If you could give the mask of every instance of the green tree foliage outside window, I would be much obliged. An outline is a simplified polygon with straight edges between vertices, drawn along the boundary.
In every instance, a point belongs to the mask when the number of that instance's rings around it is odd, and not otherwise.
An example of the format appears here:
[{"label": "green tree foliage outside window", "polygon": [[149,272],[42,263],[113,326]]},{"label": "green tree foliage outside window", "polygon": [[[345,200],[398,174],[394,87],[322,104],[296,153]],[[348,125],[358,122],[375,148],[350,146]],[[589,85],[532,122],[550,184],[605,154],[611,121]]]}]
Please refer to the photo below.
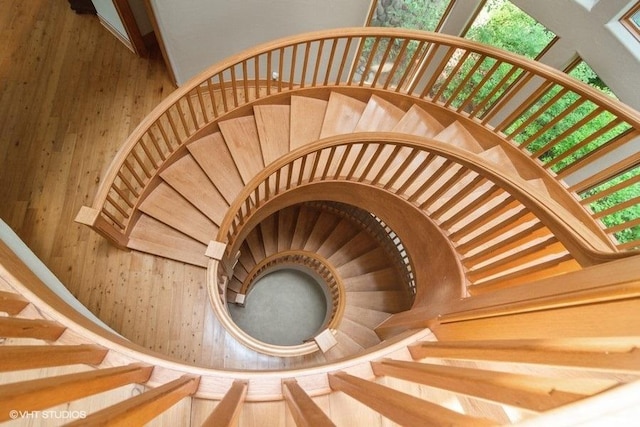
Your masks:
[{"label": "green tree foliage outside window", "polygon": [[[612,114],[600,111],[595,104],[570,91],[563,91],[559,85],[551,85],[546,91],[531,103],[523,114],[505,128],[504,132],[516,143],[522,145],[553,172],[561,172],[603,145],[625,133],[630,128],[625,122],[617,122]],[[455,51],[430,93],[434,101],[445,103],[479,117],[483,116],[509,89],[524,72],[506,64],[497,65],[495,60],[475,54],[465,56],[463,50]],[[534,59],[542,52],[555,35],[507,0],[488,0],[466,35],[469,39]],[[371,25],[390,26],[432,30],[436,28],[449,1],[445,0],[379,0]],[[640,174],[640,168],[636,168],[580,195],[584,198],[591,197],[614,186],[620,186],[618,190],[595,200],[589,205],[594,212],[600,212],[633,200],[640,194],[640,183],[624,184]],[[569,74],[609,96],[614,96],[606,85],[586,63],[580,62]],[[640,206],[636,203],[601,217],[606,228],[626,223],[640,217]],[[622,243],[640,240],[640,226],[620,230],[614,236]],[[379,43],[375,57],[382,58],[388,44]],[[405,53],[403,70],[407,69],[411,56]],[[416,49],[414,44],[406,50],[413,55]],[[362,52],[371,53],[371,43]],[[396,57],[392,54],[387,56],[387,61]],[[394,40],[399,47],[401,40]]]}]

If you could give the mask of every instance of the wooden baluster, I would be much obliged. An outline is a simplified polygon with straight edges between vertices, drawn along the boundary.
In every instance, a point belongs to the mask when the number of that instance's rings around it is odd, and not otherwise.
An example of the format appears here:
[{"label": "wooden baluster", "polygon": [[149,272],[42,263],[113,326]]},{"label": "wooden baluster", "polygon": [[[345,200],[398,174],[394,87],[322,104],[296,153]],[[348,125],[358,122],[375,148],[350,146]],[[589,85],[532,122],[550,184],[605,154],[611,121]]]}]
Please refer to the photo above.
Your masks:
[{"label": "wooden baluster", "polygon": [[[604,111],[602,107],[597,107],[587,115],[542,146],[531,153],[531,157],[539,157],[549,150],[549,149],[570,136],[581,128],[597,118]],[[591,141],[594,134],[602,132],[604,133],[603,129],[605,129],[615,123],[618,120],[613,120],[612,122],[587,137],[586,139]],[[584,140],[583,140],[576,145],[581,145]]]},{"label": "wooden baluster", "polygon": [[394,38],[389,38],[388,41],[387,47],[379,63],[373,80],[370,85],[371,87],[375,88],[380,77],[384,69],[384,66],[386,62],[390,52],[396,39]]},{"label": "wooden baluster", "polygon": [[293,45],[291,59],[290,69],[289,86],[289,90],[292,90],[295,80],[295,70],[297,62],[297,56],[298,44],[294,44],[296,45]]},{"label": "wooden baluster", "polygon": [[4,312],[10,315],[15,315],[21,312],[29,303],[29,302],[20,295],[15,293],[11,292],[0,291],[0,312]]},{"label": "wooden baluster", "polygon": [[[413,148],[409,154],[396,171],[386,183],[384,183],[383,188],[388,191],[394,185],[401,175],[405,173],[415,159],[423,150]],[[420,169],[424,171],[425,167],[421,165]],[[373,182],[378,182],[377,177]],[[397,147],[402,148],[399,144]]]},{"label": "wooden baluster", "polygon": [[334,390],[343,392],[397,423],[402,425],[423,426],[440,426],[444,425],[471,426],[494,425],[490,421],[461,414],[402,392],[341,372],[329,375],[329,386]]},{"label": "wooden baluster", "polygon": [[0,422],[9,419],[9,411],[13,410],[24,411],[36,411],[116,388],[128,384],[146,382],[151,374],[153,368],[136,364],[126,366],[85,372],[2,385],[0,387]]},{"label": "wooden baluster", "polygon": [[102,362],[108,351],[101,347],[93,345],[56,346],[48,345],[39,346],[33,345],[26,346],[0,346],[0,372],[4,372],[11,371],[77,364],[85,364],[96,365]]},{"label": "wooden baluster", "polygon": [[282,382],[283,396],[292,415],[297,426],[300,427],[325,427],[336,426],[305,392],[298,384],[295,380],[286,380]]},{"label": "wooden baluster", "polygon": [[445,91],[451,82],[458,73],[460,69],[467,60],[472,51],[467,50],[457,61],[456,65],[454,67],[449,73],[449,74],[440,86],[440,87],[436,93],[432,98],[434,102],[437,102],[439,98],[443,95]]},{"label": "wooden baluster", "polygon": [[475,62],[471,69],[467,73],[465,77],[459,82],[457,87],[449,97],[445,103],[444,106],[448,108],[451,104],[458,96],[463,89],[466,88],[469,81],[475,74],[478,69],[486,59],[486,55],[481,55],[474,52]]},{"label": "wooden baluster", "polygon": [[475,199],[467,204],[464,209],[461,209],[456,213],[442,223],[441,226],[444,229],[450,228],[463,219],[467,217],[468,213],[485,204],[490,203],[494,199],[503,195],[505,192],[502,188],[495,184],[492,184],[490,188],[483,192]]},{"label": "wooden baluster", "polygon": [[503,125],[501,123],[500,127],[506,135],[505,138],[508,140],[512,140],[518,135],[524,131],[528,126],[539,118],[547,111],[557,102],[567,94],[569,93],[569,89],[563,87],[551,98],[547,100],[542,100],[544,103],[515,129],[508,133],[507,132],[508,126],[502,127]]},{"label": "wooden baluster", "polygon": [[325,39],[321,39],[320,41],[319,39],[318,52],[317,56],[315,59],[315,64],[314,69],[311,86],[314,87],[318,86],[317,85],[317,80],[320,66],[323,61],[322,60],[322,56],[324,48]]},{"label": "wooden baluster", "polygon": [[418,198],[422,195],[444,174],[456,163],[450,159],[446,159],[438,169],[432,173],[430,177],[408,198],[409,202],[416,202]]},{"label": "wooden baluster", "polygon": [[[387,158],[385,162],[377,174],[370,183],[375,186],[382,178],[387,171],[393,163],[403,146],[397,143],[393,148],[392,152]],[[366,172],[361,178],[362,180],[366,176]],[[372,160],[370,164],[372,165],[375,162]],[[381,148],[385,146],[381,144]]]},{"label": "wooden baluster", "polygon": [[[261,97],[260,90],[260,55],[256,55],[258,56],[253,57],[254,65],[254,79],[255,95],[255,99],[259,99]],[[268,73],[267,75],[265,83],[267,87],[267,91],[270,84],[271,77]]]},{"label": "wooden baluster", "polygon": [[[423,99],[424,98],[429,96],[430,92],[441,76],[446,66],[449,62],[454,54],[458,49],[452,46],[448,46],[446,52],[438,65],[431,78],[423,90],[419,97]],[[434,56],[435,52],[439,49],[434,49]]]},{"label": "wooden baluster", "polygon": [[[205,105],[204,98],[202,92],[202,83],[197,86],[196,87],[196,92],[201,111],[202,111],[205,124],[208,124],[210,121]],[[206,82],[209,82],[208,78]]]},{"label": "wooden baluster", "polygon": [[459,253],[466,253],[483,244],[488,242],[494,238],[507,233],[511,230],[519,226],[528,222],[535,222],[539,221],[535,215],[526,209],[522,209],[517,211],[499,223],[484,231],[476,237],[458,246]]},{"label": "wooden baluster", "polygon": [[456,241],[460,240],[465,236],[488,224],[492,221],[506,214],[515,209],[519,209],[515,212],[512,212],[510,216],[521,212],[521,203],[512,196],[508,196],[501,202],[492,208],[490,211],[468,223],[451,235],[451,240]]},{"label": "wooden baluster", "polygon": [[470,266],[479,264],[489,259],[496,257],[517,247],[522,246],[532,241],[545,236],[548,238],[553,237],[552,233],[545,227],[543,223],[537,222],[518,233],[511,236],[504,240],[492,245],[487,248],[480,251],[469,257],[463,259],[463,264],[468,267]]},{"label": "wooden baluster", "polygon": [[8,317],[0,317],[0,337],[25,338],[33,338],[54,341],[59,338],[67,328],[55,322],[46,320],[27,319]]},{"label": "wooden baluster", "polygon": [[198,389],[200,378],[186,375],[161,386],[156,387],[136,396],[92,414],[67,425],[72,426],[101,426],[105,425],[114,426],[140,426],[147,423],[184,398],[193,395]]},{"label": "wooden baluster", "polygon": [[455,194],[448,198],[448,200],[444,203],[430,215],[433,220],[438,220],[446,213],[452,208],[465,198],[475,191],[482,185],[486,183],[487,181],[483,175],[477,175],[473,180]]},{"label": "wooden baluster", "polygon": [[[243,62],[242,60],[242,72],[243,88],[244,94],[243,99],[244,97],[244,102],[242,103],[246,103],[250,102],[249,91],[250,93],[248,82],[249,82],[248,75],[248,60],[244,60]],[[257,92],[257,88],[256,86],[256,90]]]},{"label": "wooden baluster", "polygon": [[230,68],[231,80],[231,89],[233,97],[233,103],[234,101],[233,107],[235,108],[239,106],[238,89],[236,73],[236,65],[232,65]]},{"label": "wooden baluster", "polygon": [[371,363],[375,376],[388,376],[429,386],[455,392],[534,411],[545,411],[579,400],[592,394],[598,393],[611,384],[596,379],[592,384],[588,379],[580,379],[576,381],[570,379],[556,378],[552,379],[533,376],[451,366],[447,366],[385,359],[381,362]]},{"label": "wooden baluster", "polygon": [[232,385],[223,398],[218,404],[202,425],[203,427],[208,426],[236,426],[245,398],[248,388],[248,383],[245,381],[235,380]]},{"label": "wooden baluster", "polygon": [[451,359],[540,364],[550,366],[565,366],[592,370],[636,373],[640,372],[640,355],[638,339],[617,337],[614,348],[614,340],[605,338],[567,338],[562,340],[546,339],[542,340],[530,339],[502,340],[482,340],[423,342],[408,347],[413,359],[434,358],[446,358]]},{"label": "wooden baluster", "polygon": [[[395,59],[392,67],[389,71],[385,83],[384,81],[383,89],[386,90],[388,89],[392,81],[394,76],[402,62],[402,59],[406,53],[406,51],[410,41],[408,38],[404,38],[402,44],[399,49]],[[420,50],[419,46],[414,53],[414,54]],[[411,62],[408,63],[411,64]]]},{"label": "wooden baluster", "polygon": [[[341,82],[343,72],[348,63],[349,53],[351,45],[353,41],[353,37],[348,37],[345,46],[343,50],[343,54],[341,59],[339,69],[334,84],[338,86]],[[354,56],[354,58],[358,58],[360,56]]]}]

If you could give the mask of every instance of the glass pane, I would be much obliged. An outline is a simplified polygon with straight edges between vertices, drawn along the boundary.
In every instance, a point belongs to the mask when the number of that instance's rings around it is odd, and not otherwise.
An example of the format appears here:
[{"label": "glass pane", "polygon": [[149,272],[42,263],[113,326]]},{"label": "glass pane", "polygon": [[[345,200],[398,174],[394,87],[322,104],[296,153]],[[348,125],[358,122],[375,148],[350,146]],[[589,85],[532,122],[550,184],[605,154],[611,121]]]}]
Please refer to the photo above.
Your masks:
[{"label": "glass pane", "polygon": [[538,56],[556,35],[508,0],[488,0],[465,36],[472,40],[490,45],[534,59]]},{"label": "glass pane", "polygon": [[394,27],[423,30],[428,31],[435,31],[439,24],[447,7],[452,0],[378,0],[376,6],[370,25],[384,27]]}]

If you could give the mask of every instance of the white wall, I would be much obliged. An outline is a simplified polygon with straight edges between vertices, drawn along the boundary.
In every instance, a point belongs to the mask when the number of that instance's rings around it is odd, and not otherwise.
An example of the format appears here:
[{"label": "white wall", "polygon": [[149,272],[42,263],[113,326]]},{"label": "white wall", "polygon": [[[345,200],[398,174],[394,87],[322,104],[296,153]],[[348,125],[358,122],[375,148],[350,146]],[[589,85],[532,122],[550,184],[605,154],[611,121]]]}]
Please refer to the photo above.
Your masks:
[{"label": "white wall", "polygon": [[26,245],[5,222],[0,219],[0,241],[4,242],[29,269],[46,285],[64,301],[82,315],[93,322],[112,333],[118,334],[104,323],[76,299],[69,291],[45,265]]},{"label": "white wall", "polygon": [[371,1],[367,0],[234,0],[230,1],[210,0],[149,0],[154,11],[164,42],[168,58],[172,66],[178,85],[183,83],[209,66],[243,50],[274,39],[316,30],[352,26],[362,26],[366,21]]},{"label": "white wall", "polygon": [[[619,22],[620,16],[638,0],[600,0],[596,2],[581,0],[513,0],[511,1],[559,36],[564,50],[567,57],[564,65],[568,64],[572,58],[568,55],[578,55],[591,66],[601,79],[610,87],[620,100],[640,111],[640,44]],[[556,57],[549,65],[561,67]],[[548,55],[557,55],[553,48]],[[547,62],[547,58],[542,57],[542,62]],[[569,45],[573,51],[566,50]],[[585,3],[591,8],[586,8]]]},{"label": "white wall", "polygon": [[106,22],[126,40],[130,40],[127,33],[123,23],[112,0],[91,0],[95,7],[98,15],[102,20]]}]

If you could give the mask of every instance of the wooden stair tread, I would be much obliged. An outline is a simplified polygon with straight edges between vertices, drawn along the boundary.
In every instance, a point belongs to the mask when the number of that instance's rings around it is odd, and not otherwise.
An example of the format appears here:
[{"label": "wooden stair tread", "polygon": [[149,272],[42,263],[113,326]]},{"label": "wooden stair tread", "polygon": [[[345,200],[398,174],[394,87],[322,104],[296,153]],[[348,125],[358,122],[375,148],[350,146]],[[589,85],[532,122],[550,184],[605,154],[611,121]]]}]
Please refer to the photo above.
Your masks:
[{"label": "wooden stair tread", "polygon": [[342,246],[327,259],[337,268],[351,262],[366,254],[379,248],[378,243],[365,231],[360,231],[357,235],[350,239],[347,243]]},{"label": "wooden stair tread", "polygon": [[257,127],[253,116],[246,116],[220,122],[219,124],[222,134],[244,183],[247,183],[264,168],[263,156],[261,150]]},{"label": "wooden stair tread", "polygon": [[341,219],[337,216],[327,212],[321,211],[305,243],[304,250],[315,252],[321,246],[337,225]]},{"label": "wooden stair tread", "polygon": [[405,114],[403,110],[374,94],[369,100],[353,132],[391,131]]},{"label": "wooden stair tread", "polygon": [[489,163],[496,167],[500,168],[503,172],[507,172],[512,175],[520,177],[520,171],[514,164],[510,157],[508,156],[503,148],[499,146],[495,146],[481,153],[480,152],[480,156]]},{"label": "wooden stair tread", "polygon": [[373,309],[356,306],[352,304],[346,304],[343,316],[354,322],[359,323],[368,328],[374,329],[392,315],[386,312]]},{"label": "wooden stair tread", "polygon": [[316,251],[319,254],[326,258],[329,258],[359,233],[359,227],[357,226],[347,219],[342,219],[336,226],[330,234]]},{"label": "wooden stair tread", "polygon": [[414,104],[404,115],[392,130],[392,131],[431,138],[435,136],[443,130],[445,127],[428,113]]},{"label": "wooden stair tread", "polygon": [[355,354],[360,352],[365,349],[354,340],[342,331],[337,330],[335,336],[335,337],[338,342],[338,344],[328,350],[325,354],[325,358],[330,361],[344,358]]},{"label": "wooden stair tread", "polygon": [[142,214],[132,229],[127,247],[136,250],[202,267],[206,267],[208,263],[208,258],[204,255],[206,250],[206,245],[201,243],[157,220],[144,214]]},{"label": "wooden stair tread", "polygon": [[347,318],[343,317],[339,326],[339,330],[344,333],[364,348],[368,348],[381,342],[380,338],[377,335],[372,329],[367,327],[360,323],[355,322]]},{"label": "wooden stair tread", "polygon": [[261,238],[264,249],[265,257],[271,256],[277,253],[278,251],[277,235],[278,225],[276,215],[271,215],[261,221],[258,227],[260,231]]},{"label": "wooden stair tread", "polygon": [[309,236],[310,236],[317,222],[320,215],[320,211],[306,206],[301,206],[295,226],[294,236],[292,236],[291,249],[303,249]]},{"label": "wooden stair tread", "polygon": [[540,192],[542,195],[551,199],[553,198],[543,178],[537,178],[533,179],[528,179],[527,181],[529,185],[530,185]]},{"label": "wooden stair tread", "polygon": [[345,278],[352,277],[368,273],[385,268],[389,267],[389,259],[387,253],[380,247],[376,245],[374,248],[359,256],[351,259],[341,265],[336,265],[336,269],[341,276]]},{"label": "wooden stair tread", "polygon": [[205,244],[216,238],[218,227],[194,206],[166,183],[160,183],[143,201],[140,205],[139,209],[146,214]]},{"label": "wooden stair tread", "polygon": [[351,305],[363,308],[380,311],[388,313],[396,313],[410,309],[410,300],[408,295],[408,291],[400,290],[394,291],[373,291],[351,292],[346,292],[347,305]]},{"label": "wooden stair tread", "polygon": [[314,98],[297,96],[291,96],[290,123],[290,150],[294,150],[309,143],[319,139],[328,102],[324,100]]},{"label": "wooden stair tread", "polygon": [[247,248],[251,255],[253,259],[255,264],[257,264],[266,257],[263,244],[262,243],[262,239],[259,233],[259,229],[256,228],[250,232],[245,239],[243,246]]},{"label": "wooden stair tread", "polygon": [[290,207],[277,212],[278,225],[277,246],[279,252],[291,249],[293,239],[295,231],[296,220],[298,216],[298,207]]},{"label": "wooden stair tread", "polygon": [[332,92],[329,99],[320,135],[320,139],[336,135],[345,134],[353,132],[366,106],[366,103],[350,97],[334,92]]},{"label": "wooden stair tread", "polygon": [[398,286],[404,286],[399,279],[397,271],[392,267],[387,267],[387,268],[356,276],[343,279],[344,286],[346,291],[351,291],[355,292],[360,291],[368,291],[391,290],[397,289]]},{"label": "wooden stair tread", "polygon": [[161,173],[161,177],[172,187],[216,224],[219,226],[223,220],[229,205],[191,155],[187,155],[177,161]]},{"label": "wooden stair tread", "polygon": [[228,205],[232,204],[238,194],[242,191],[244,184],[222,135],[219,132],[214,134],[206,136],[186,146],[188,150],[220,193],[225,199]]},{"label": "wooden stair tread", "polygon": [[456,121],[451,124],[434,136],[434,139],[447,143],[477,154],[483,152],[484,150],[483,146],[479,143],[461,123]]},{"label": "wooden stair tread", "polygon": [[281,156],[289,152],[290,118],[290,111],[291,107],[287,105],[262,105],[254,107],[254,113],[257,130],[260,141],[263,158],[265,166],[269,164]]}]

